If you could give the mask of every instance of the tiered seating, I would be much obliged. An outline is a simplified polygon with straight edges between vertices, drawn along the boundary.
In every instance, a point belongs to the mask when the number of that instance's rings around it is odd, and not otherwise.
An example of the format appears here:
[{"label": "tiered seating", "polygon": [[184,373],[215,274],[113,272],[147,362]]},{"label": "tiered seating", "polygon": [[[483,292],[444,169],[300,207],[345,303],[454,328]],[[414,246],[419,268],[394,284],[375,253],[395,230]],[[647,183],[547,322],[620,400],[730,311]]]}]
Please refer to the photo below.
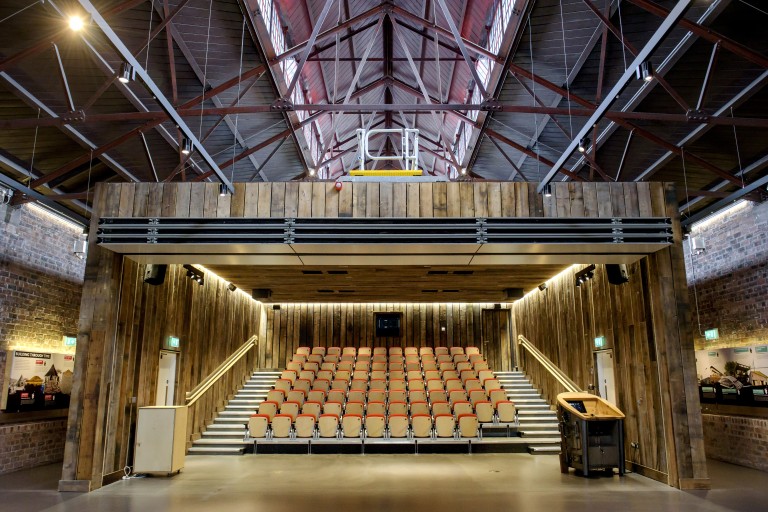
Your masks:
[{"label": "tiered seating", "polygon": [[516,414],[514,404],[506,399],[506,394],[476,347],[435,347],[378,348],[299,347],[255,416],[251,418],[249,427],[252,438],[469,438],[480,437],[480,425],[484,423],[514,422]]}]

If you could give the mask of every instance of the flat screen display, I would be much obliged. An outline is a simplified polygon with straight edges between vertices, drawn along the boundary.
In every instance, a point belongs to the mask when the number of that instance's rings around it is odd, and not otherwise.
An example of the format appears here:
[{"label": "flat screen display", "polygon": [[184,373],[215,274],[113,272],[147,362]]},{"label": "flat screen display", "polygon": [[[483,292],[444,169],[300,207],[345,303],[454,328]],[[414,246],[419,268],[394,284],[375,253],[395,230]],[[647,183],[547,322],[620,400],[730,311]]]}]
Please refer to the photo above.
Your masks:
[{"label": "flat screen display", "polygon": [[567,403],[573,408],[579,412],[585,414],[587,413],[586,409],[584,405],[583,401],[568,401]]}]

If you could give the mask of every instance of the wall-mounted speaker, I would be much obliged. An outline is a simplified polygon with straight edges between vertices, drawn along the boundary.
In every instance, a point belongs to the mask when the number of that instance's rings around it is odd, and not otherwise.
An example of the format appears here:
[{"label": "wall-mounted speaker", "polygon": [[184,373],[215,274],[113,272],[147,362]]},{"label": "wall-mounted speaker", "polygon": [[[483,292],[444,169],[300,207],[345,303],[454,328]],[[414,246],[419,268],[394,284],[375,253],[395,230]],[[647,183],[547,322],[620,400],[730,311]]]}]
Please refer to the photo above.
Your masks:
[{"label": "wall-mounted speaker", "polygon": [[166,275],[167,265],[149,264],[145,270],[144,278],[144,282],[151,285],[159,285],[163,284]]},{"label": "wall-mounted speaker", "polygon": [[629,276],[626,264],[606,264],[606,272],[608,281],[610,284],[619,285],[625,283],[629,281]]}]

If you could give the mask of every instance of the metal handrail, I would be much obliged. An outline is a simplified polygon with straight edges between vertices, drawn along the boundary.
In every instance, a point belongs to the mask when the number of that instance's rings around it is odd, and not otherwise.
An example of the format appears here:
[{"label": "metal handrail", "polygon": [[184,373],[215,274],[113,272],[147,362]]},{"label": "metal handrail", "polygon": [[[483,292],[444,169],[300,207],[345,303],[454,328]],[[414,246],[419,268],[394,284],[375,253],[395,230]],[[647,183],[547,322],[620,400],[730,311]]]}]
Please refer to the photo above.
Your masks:
[{"label": "metal handrail", "polygon": [[552,374],[559,383],[569,392],[579,392],[584,391],[574,382],[557,366],[540,351],[528,340],[522,335],[518,335],[518,344],[530,352],[533,357],[551,374]]},{"label": "metal handrail", "polygon": [[207,377],[203,381],[190,391],[186,393],[185,405],[190,406],[194,404],[212,386],[245,355],[253,348],[257,345],[258,337],[255,335],[250,338],[240,347],[234,352],[223,362]]}]

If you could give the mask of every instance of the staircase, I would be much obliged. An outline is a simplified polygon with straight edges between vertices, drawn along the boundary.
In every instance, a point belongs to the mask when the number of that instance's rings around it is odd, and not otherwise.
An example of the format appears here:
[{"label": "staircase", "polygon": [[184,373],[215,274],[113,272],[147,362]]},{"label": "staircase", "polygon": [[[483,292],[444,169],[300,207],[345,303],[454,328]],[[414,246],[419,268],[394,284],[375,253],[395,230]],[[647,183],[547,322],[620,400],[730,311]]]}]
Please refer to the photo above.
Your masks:
[{"label": "staircase", "polygon": [[523,438],[529,439],[528,450],[530,454],[559,454],[561,450],[561,441],[556,412],[551,407],[541,396],[539,392],[532,384],[524,373],[519,371],[511,372],[495,372],[496,377],[507,393],[508,399],[514,403],[518,412],[519,424],[518,431]]},{"label": "staircase", "polygon": [[251,445],[253,441],[244,441],[245,426],[248,422],[250,416],[257,412],[259,403],[265,400],[268,392],[280,375],[280,371],[266,370],[256,370],[251,377],[225,407],[203,433],[201,438],[195,441],[188,451],[188,455],[242,455],[246,447]]}]

